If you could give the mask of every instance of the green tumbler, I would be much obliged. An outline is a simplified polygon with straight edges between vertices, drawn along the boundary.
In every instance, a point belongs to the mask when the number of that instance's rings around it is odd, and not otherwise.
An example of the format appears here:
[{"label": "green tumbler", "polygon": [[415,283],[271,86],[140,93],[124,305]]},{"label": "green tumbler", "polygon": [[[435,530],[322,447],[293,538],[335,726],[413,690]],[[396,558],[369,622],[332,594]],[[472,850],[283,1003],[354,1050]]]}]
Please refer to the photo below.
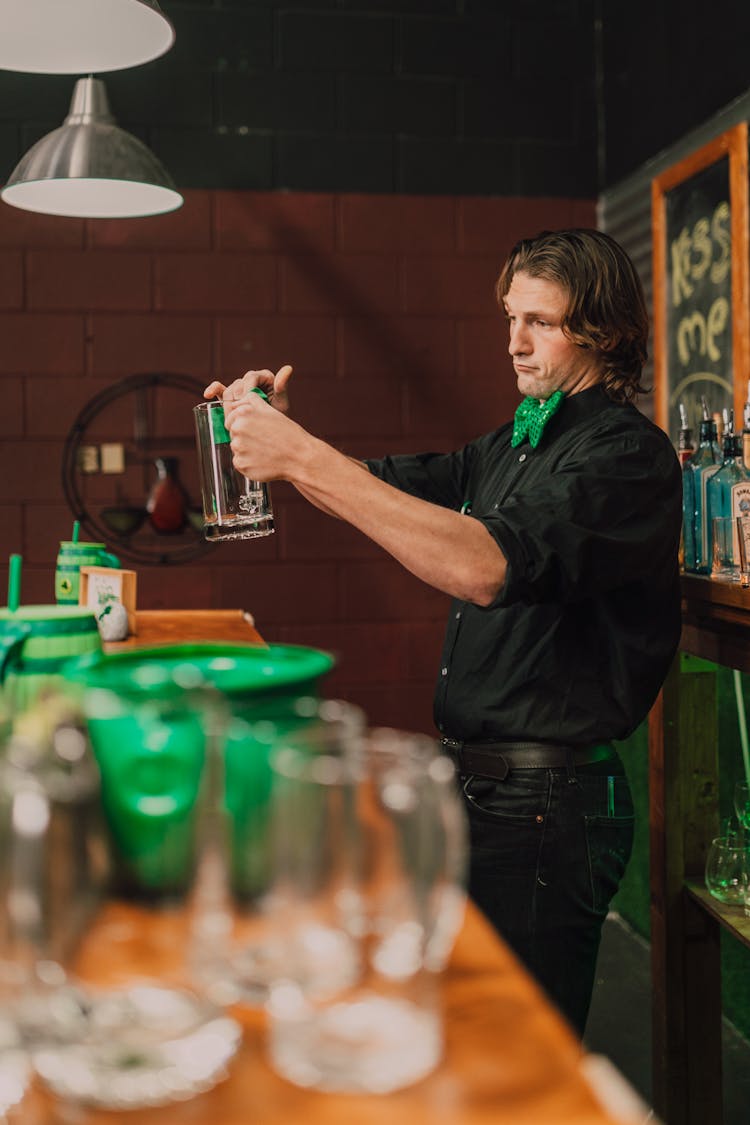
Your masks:
[{"label": "green tumbler", "polygon": [[264,737],[270,720],[280,731],[305,722],[303,700],[318,694],[320,680],[335,664],[331,654],[300,646],[258,646],[205,643],[137,649],[79,659],[66,667],[67,680],[79,693],[102,778],[102,800],[111,840],[115,876],[119,891],[142,896],[180,895],[189,888],[194,871],[200,828],[196,812],[206,757],[207,713],[213,693],[221,697],[226,718],[220,735],[224,770],[224,806],[230,831],[229,880],[237,897],[252,897],[264,888],[267,870],[265,847],[267,808],[270,789],[269,746]]}]

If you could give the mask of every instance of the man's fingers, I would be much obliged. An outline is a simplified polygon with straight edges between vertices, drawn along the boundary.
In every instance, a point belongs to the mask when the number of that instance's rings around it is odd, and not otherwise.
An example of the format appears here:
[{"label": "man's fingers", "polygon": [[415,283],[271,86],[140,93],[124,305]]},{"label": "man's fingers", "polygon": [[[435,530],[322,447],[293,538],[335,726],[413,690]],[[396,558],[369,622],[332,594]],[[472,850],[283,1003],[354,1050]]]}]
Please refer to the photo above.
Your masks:
[{"label": "man's fingers", "polygon": [[205,398],[209,398],[222,397],[226,390],[225,385],[215,380],[206,387],[203,393]]},{"label": "man's fingers", "polygon": [[282,366],[277,372],[274,378],[273,386],[274,396],[274,406],[283,413],[287,413],[289,409],[289,398],[287,392],[287,387],[293,370],[292,366],[287,364]]}]

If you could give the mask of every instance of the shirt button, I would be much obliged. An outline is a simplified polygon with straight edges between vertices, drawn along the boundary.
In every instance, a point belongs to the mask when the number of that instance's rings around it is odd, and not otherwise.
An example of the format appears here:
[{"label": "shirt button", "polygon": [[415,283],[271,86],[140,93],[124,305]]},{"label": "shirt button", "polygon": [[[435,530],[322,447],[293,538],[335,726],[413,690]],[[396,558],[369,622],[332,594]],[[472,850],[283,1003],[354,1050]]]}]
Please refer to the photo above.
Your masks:
[{"label": "shirt button", "polygon": [[494,505],[494,510],[498,510],[499,508],[499,504],[497,503],[495,504]]},{"label": "shirt button", "polygon": [[441,670],[441,674],[443,677],[447,676],[448,672],[448,668],[444,666]]},{"label": "shirt button", "polygon": [[522,453],[519,457],[518,459],[519,463],[523,463],[526,459],[527,458],[527,454],[526,453]]},{"label": "shirt button", "polygon": [[461,618],[461,611],[457,611],[455,615],[455,619],[458,620]]}]

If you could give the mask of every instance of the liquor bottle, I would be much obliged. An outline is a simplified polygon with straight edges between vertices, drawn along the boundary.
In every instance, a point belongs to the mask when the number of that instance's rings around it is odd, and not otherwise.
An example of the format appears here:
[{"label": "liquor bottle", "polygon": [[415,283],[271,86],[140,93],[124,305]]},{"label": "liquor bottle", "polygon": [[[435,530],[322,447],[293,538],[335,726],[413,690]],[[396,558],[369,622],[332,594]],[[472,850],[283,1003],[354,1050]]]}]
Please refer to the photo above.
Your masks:
[{"label": "liquor bottle", "polygon": [[699,445],[691,459],[683,465],[683,557],[685,571],[708,573],[710,562],[708,551],[707,532],[703,518],[706,485],[711,475],[717,471],[720,454],[717,442],[716,425],[709,412],[706,400],[702,398],[702,417],[699,429]]},{"label": "liquor bottle", "polygon": [[[719,470],[708,479],[706,487],[706,503],[705,520],[708,543],[708,558],[710,562],[712,551],[712,520],[719,517],[734,517],[750,514],[750,473],[743,463],[741,438],[734,433],[734,424],[733,411],[730,411],[724,437],[723,460]],[[734,529],[732,535],[735,546],[732,556],[738,560],[736,537]]]},{"label": "liquor bottle", "polygon": [[747,395],[743,411],[743,429],[742,433],[743,455],[743,461],[746,468],[750,469],[750,380],[748,380]]},{"label": "liquor bottle", "polygon": [[693,432],[689,425],[688,420],[687,411],[683,403],[679,403],[680,422],[681,422],[678,438],[678,456],[681,464],[683,465],[690,460],[695,451],[693,439]]}]

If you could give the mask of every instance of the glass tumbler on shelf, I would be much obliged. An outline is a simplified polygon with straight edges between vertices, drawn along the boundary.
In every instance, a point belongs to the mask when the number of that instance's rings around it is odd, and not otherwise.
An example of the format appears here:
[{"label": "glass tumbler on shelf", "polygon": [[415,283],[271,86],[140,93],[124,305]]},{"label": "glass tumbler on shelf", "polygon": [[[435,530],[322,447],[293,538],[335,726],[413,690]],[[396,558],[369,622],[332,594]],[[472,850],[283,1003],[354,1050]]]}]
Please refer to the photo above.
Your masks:
[{"label": "glass tumbler on shelf", "polygon": [[747,866],[747,847],[740,834],[713,838],[706,857],[705,882],[708,890],[716,898],[725,904],[739,906],[744,906],[743,881],[743,874]]},{"label": "glass tumbler on shelf", "polygon": [[740,578],[739,553],[736,522],[734,517],[716,517],[712,519],[712,554],[711,577],[738,582]]},{"label": "glass tumbler on shelf", "polygon": [[735,783],[734,792],[734,807],[740,825],[743,831],[746,835],[746,842],[750,843],[750,783],[747,781],[739,781]]},{"label": "glass tumbler on shelf", "polygon": [[224,409],[220,401],[213,400],[194,406],[194,413],[203,509],[205,539],[216,541],[258,538],[272,534],[275,530],[273,512],[267,485],[262,482],[249,480],[234,467],[229,433],[225,426]]},{"label": "glass tumbler on shelf", "polygon": [[278,946],[277,970],[267,1006],[270,1063],[279,1074],[301,1087],[344,1093],[387,1093],[419,1081],[437,1067],[443,1052],[443,1029],[438,990],[438,970],[443,969],[463,916],[467,828],[450,761],[424,736],[385,730],[371,732],[344,753],[320,739],[289,738],[273,754],[274,881],[267,906]]}]

